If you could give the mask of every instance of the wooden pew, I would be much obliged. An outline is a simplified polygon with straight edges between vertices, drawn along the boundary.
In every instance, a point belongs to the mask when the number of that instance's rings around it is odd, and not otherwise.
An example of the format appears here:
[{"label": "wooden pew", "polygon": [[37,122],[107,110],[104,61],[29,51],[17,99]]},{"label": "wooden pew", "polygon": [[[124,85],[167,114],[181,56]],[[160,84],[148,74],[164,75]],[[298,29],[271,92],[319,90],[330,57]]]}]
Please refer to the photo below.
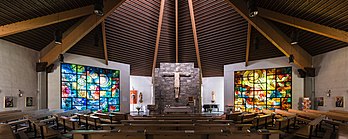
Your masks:
[{"label": "wooden pew", "polygon": [[288,112],[296,114],[297,117],[296,120],[301,121],[307,123],[311,122],[312,120],[317,118],[321,116],[320,114],[315,114],[306,112],[299,110],[292,109],[288,109]]},{"label": "wooden pew", "polygon": [[336,131],[336,127],[338,127],[343,124],[348,121],[348,115],[343,114],[343,112],[341,113],[337,113],[329,111],[325,111],[311,110],[304,110],[307,112],[317,114],[325,115],[328,119],[324,119],[324,125],[330,127],[332,127],[332,132],[335,132]]},{"label": "wooden pew", "polygon": [[104,123],[120,123],[120,120],[126,120],[124,119],[125,117],[126,116],[113,115],[115,114],[107,113],[95,113],[92,115],[99,117],[101,122]]},{"label": "wooden pew", "polygon": [[55,110],[45,111],[43,110],[38,112],[30,114],[29,114],[27,118],[28,118],[34,128],[34,133],[36,138],[38,134],[39,134],[41,138],[50,138],[57,137],[61,134],[58,131],[51,129],[47,123],[52,121],[56,119],[53,115],[63,112],[63,110]]},{"label": "wooden pew", "polygon": [[77,115],[73,115],[79,111],[76,109],[73,110],[69,110],[62,113],[53,114],[55,115],[53,116],[57,119],[56,120],[57,129],[59,129],[59,125],[62,125],[64,130],[64,132],[65,134],[67,129],[71,129],[73,130],[78,129],[78,126],[77,121],[78,123]]},{"label": "wooden pew", "polygon": [[348,111],[340,110],[329,110],[329,112],[342,114],[347,115],[348,115]]},{"label": "wooden pew", "polygon": [[231,124],[235,121],[231,120],[121,120],[120,123],[125,124],[154,124],[152,123],[161,124],[195,124],[193,123],[200,124],[226,124],[230,123]]},{"label": "wooden pew", "polygon": [[234,131],[239,130],[238,127],[243,127],[241,126],[249,127],[252,125],[239,125],[235,126],[234,124],[160,124],[154,123],[152,124],[102,124],[103,129],[125,130],[145,130],[150,131],[155,130],[153,131],[160,130],[214,130],[216,129]]},{"label": "wooden pew", "polygon": [[226,114],[226,119],[228,120],[232,120],[237,121],[239,117],[238,116],[244,113],[241,112],[236,112],[232,113]]},{"label": "wooden pew", "polygon": [[317,132],[321,123],[324,118],[324,116],[320,116],[308,123],[309,124],[299,129],[295,134],[297,136],[311,139],[313,137],[313,133],[314,131],[317,137]]},{"label": "wooden pew", "polygon": [[6,139],[16,139],[16,137],[12,130],[10,125],[6,124],[0,124],[0,137]]},{"label": "wooden pew", "polygon": [[0,111],[0,116],[11,114],[15,113],[22,112],[21,110],[10,110],[8,111]]},{"label": "wooden pew", "polygon": [[192,124],[194,123],[193,120],[121,120],[120,123],[125,124],[154,124],[152,123],[161,124]]},{"label": "wooden pew", "polygon": [[236,118],[235,123],[241,124],[245,124],[249,123],[251,124],[254,119],[256,115],[255,113],[243,113],[245,114],[238,115],[237,120]]},{"label": "wooden pew", "polygon": [[336,110],[324,111],[312,110],[308,109],[304,111],[307,112],[315,114],[325,115],[330,119],[338,121],[347,122],[348,122],[348,113],[345,113],[345,111]]},{"label": "wooden pew", "polygon": [[290,113],[286,111],[278,109],[276,109],[275,112],[276,115],[274,117],[275,122],[274,125],[275,125],[274,128],[275,129],[281,130],[286,129],[287,132],[289,132],[292,125],[293,128],[297,127],[296,126],[296,114]]},{"label": "wooden pew", "polygon": [[137,130],[79,130],[75,130],[71,132],[74,139],[101,139],[99,138],[106,139],[116,139],[114,138],[130,139],[179,139],[177,138],[184,139],[226,139],[237,138],[260,139],[269,138],[273,135],[272,139],[279,139],[280,131],[268,131],[267,133],[249,132],[232,133],[228,131],[220,130],[211,130],[207,131],[197,130],[161,130],[157,131]]},{"label": "wooden pew", "polygon": [[221,121],[221,117],[195,117],[191,116],[193,117],[133,117],[134,120],[204,120],[208,119],[211,120],[215,120],[220,119]]},{"label": "wooden pew", "polygon": [[348,114],[337,113],[327,112],[326,115],[329,119],[331,119],[335,121],[342,121],[340,122],[344,123],[348,122]]},{"label": "wooden pew", "polygon": [[339,128],[338,134],[338,138],[336,139],[347,139],[348,135],[348,125],[341,125]]},{"label": "wooden pew", "polygon": [[273,114],[268,114],[266,115],[258,115],[253,119],[252,123],[253,127],[256,127],[254,128],[258,129],[262,126],[265,127],[266,130],[269,124],[272,124],[273,120]]}]

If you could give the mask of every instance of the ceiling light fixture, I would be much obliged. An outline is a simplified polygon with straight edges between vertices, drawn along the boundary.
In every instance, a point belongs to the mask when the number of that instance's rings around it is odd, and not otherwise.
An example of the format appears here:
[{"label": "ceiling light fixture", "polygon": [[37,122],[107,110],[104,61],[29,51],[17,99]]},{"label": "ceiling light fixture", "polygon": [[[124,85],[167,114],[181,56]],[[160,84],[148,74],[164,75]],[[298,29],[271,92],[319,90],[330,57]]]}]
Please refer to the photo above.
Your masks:
[{"label": "ceiling light fixture", "polygon": [[256,1],[254,0],[249,0],[247,3],[249,13],[249,17],[255,17],[258,13],[258,9],[256,3]]},{"label": "ceiling light fixture", "polygon": [[291,34],[291,43],[290,41],[291,45],[295,45],[298,44],[299,38],[299,31],[297,30],[293,30]]},{"label": "ceiling light fixture", "polygon": [[54,36],[55,44],[60,44],[58,45],[62,44],[62,31],[58,29],[58,30],[55,31]]},{"label": "ceiling light fixture", "polygon": [[99,16],[103,16],[104,13],[103,10],[104,7],[103,0],[96,0],[95,4],[94,5],[94,13]]}]

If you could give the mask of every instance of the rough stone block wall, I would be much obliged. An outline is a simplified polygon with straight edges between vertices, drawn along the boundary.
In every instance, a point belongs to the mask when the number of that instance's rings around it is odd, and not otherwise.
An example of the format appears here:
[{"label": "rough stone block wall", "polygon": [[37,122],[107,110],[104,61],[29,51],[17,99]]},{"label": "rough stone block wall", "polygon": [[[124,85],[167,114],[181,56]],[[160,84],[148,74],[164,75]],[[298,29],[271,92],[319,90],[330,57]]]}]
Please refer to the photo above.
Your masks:
[{"label": "rough stone block wall", "polygon": [[[160,63],[160,68],[156,68],[155,71],[154,89],[155,95],[155,104],[158,105],[158,113],[162,113],[166,105],[175,106],[187,106],[187,105],[191,107],[193,112],[197,113],[201,113],[201,84],[199,72],[199,68],[194,68],[194,63]],[[191,74],[188,76],[180,76],[180,93],[178,103],[175,99],[174,86],[174,76],[169,77],[163,76],[163,72],[187,72]],[[194,103],[189,103],[189,97],[194,97]]]}]

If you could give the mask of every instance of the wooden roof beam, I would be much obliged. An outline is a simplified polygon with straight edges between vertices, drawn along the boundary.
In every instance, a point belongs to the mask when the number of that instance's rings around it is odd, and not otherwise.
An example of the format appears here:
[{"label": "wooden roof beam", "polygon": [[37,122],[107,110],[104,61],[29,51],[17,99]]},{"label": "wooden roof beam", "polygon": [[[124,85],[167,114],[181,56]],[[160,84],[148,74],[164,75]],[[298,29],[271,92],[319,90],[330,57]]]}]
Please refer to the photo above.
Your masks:
[{"label": "wooden roof beam", "polygon": [[191,21],[193,35],[195,48],[196,50],[196,55],[198,66],[200,70],[201,74],[202,73],[202,69],[200,57],[198,42],[197,32],[196,31],[196,27],[194,15],[193,5],[192,0],[188,0],[189,9]]},{"label": "wooden roof beam", "polygon": [[106,38],[105,23],[105,21],[104,21],[101,23],[102,27],[102,36],[103,40],[104,52],[105,60],[105,64],[108,65],[108,55],[107,51]]},{"label": "wooden roof beam", "polygon": [[103,21],[105,20],[105,18],[115,11],[125,0],[104,0],[104,15],[102,16],[98,16],[95,14],[93,14],[82,20],[71,27],[63,34],[62,44],[60,45],[56,45],[53,40],[48,46],[45,46],[49,49],[45,49],[41,50],[40,55],[40,62],[48,62],[48,66],[49,65],[55,62],[60,54],[62,54],[69,50],[72,47],[86,35],[93,29]]},{"label": "wooden roof beam", "polygon": [[158,50],[160,38],[161,30],[162,26],[163,16],[164,12],[165,0],[161,0],[160,10],[158,24],[157,34],[155,48],[154,57],[152,69],[152,78],[153,76],[152,80],[154,80],[154,75],[157,62]]},{"label": "wooden roof beam", "polygon": [[250,44],[251,38],[251,34],[252,26],[249,22],[248,24],[248,27],[247,38],[246,53],[246,57],[245,66],[247,67],[248,66],[249,58]]},{"label": "wooden roof beam", "polygon": [[269,10],[261,8],[257,8],[259,9],[259,15],[264,18],[281,23],[297,28],[311,32],[317,34],[330,38],[348,43],[348,32],[333,28],[319,24],[301,19],[283,14]]},{"label": "wooden roof beam", "polygon": [[43,16],[23,21],[13,23],[1,26],[0,27],[0,37],[4,37],[10,35],[26,31],[42,27],[61,22],[73,19],[92,14],[93,12],[93,5],[89,6],[87,6],[57,13],[45,16]]},{"label": "wooden roof beam", "polygon": [[256,16],[252,18],[250,18],[248,12],[246,3],[242,0],[224,0],[236,11],[245,19],[256,29],[275,46],[288,57],[292,54],[295,58],[294,62],[299,68],[303,69],[306,67],[311,67],[312,65],[312,56],[305,51],[304,49],[297,45],[292,45],[290,44],[291,40],[288,36],[281,31],[269,22],[268,22],[261,17],[260,16]]},{"label": "wooden roof beam", "polygon": [[176,35],[176,63],[179,63],[178,58],[178,0],[175,0],[175,21]]}]

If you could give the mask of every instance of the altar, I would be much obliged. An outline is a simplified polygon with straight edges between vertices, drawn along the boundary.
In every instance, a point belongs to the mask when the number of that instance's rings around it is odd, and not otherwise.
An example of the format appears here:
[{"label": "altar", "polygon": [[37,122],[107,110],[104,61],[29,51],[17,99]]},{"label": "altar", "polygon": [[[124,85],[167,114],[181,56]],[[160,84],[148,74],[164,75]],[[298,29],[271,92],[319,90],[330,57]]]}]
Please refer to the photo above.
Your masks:
[{"label": "altar", "polygon": [[205,112],[209,111],[207,110],[211,108],[211,109],[215,109],[213,108],[217,109],[217,112],[219,112],[219,104],[204,104],[203,106],[204,112]]},{"label": "altar", "polygon": [[168,106],[170,107],[165,107],[163,112],[167,114],[172,113],[183,113],[188,114],[186,113],[191,113],[193,112],[191,107],[187,106]]}]

